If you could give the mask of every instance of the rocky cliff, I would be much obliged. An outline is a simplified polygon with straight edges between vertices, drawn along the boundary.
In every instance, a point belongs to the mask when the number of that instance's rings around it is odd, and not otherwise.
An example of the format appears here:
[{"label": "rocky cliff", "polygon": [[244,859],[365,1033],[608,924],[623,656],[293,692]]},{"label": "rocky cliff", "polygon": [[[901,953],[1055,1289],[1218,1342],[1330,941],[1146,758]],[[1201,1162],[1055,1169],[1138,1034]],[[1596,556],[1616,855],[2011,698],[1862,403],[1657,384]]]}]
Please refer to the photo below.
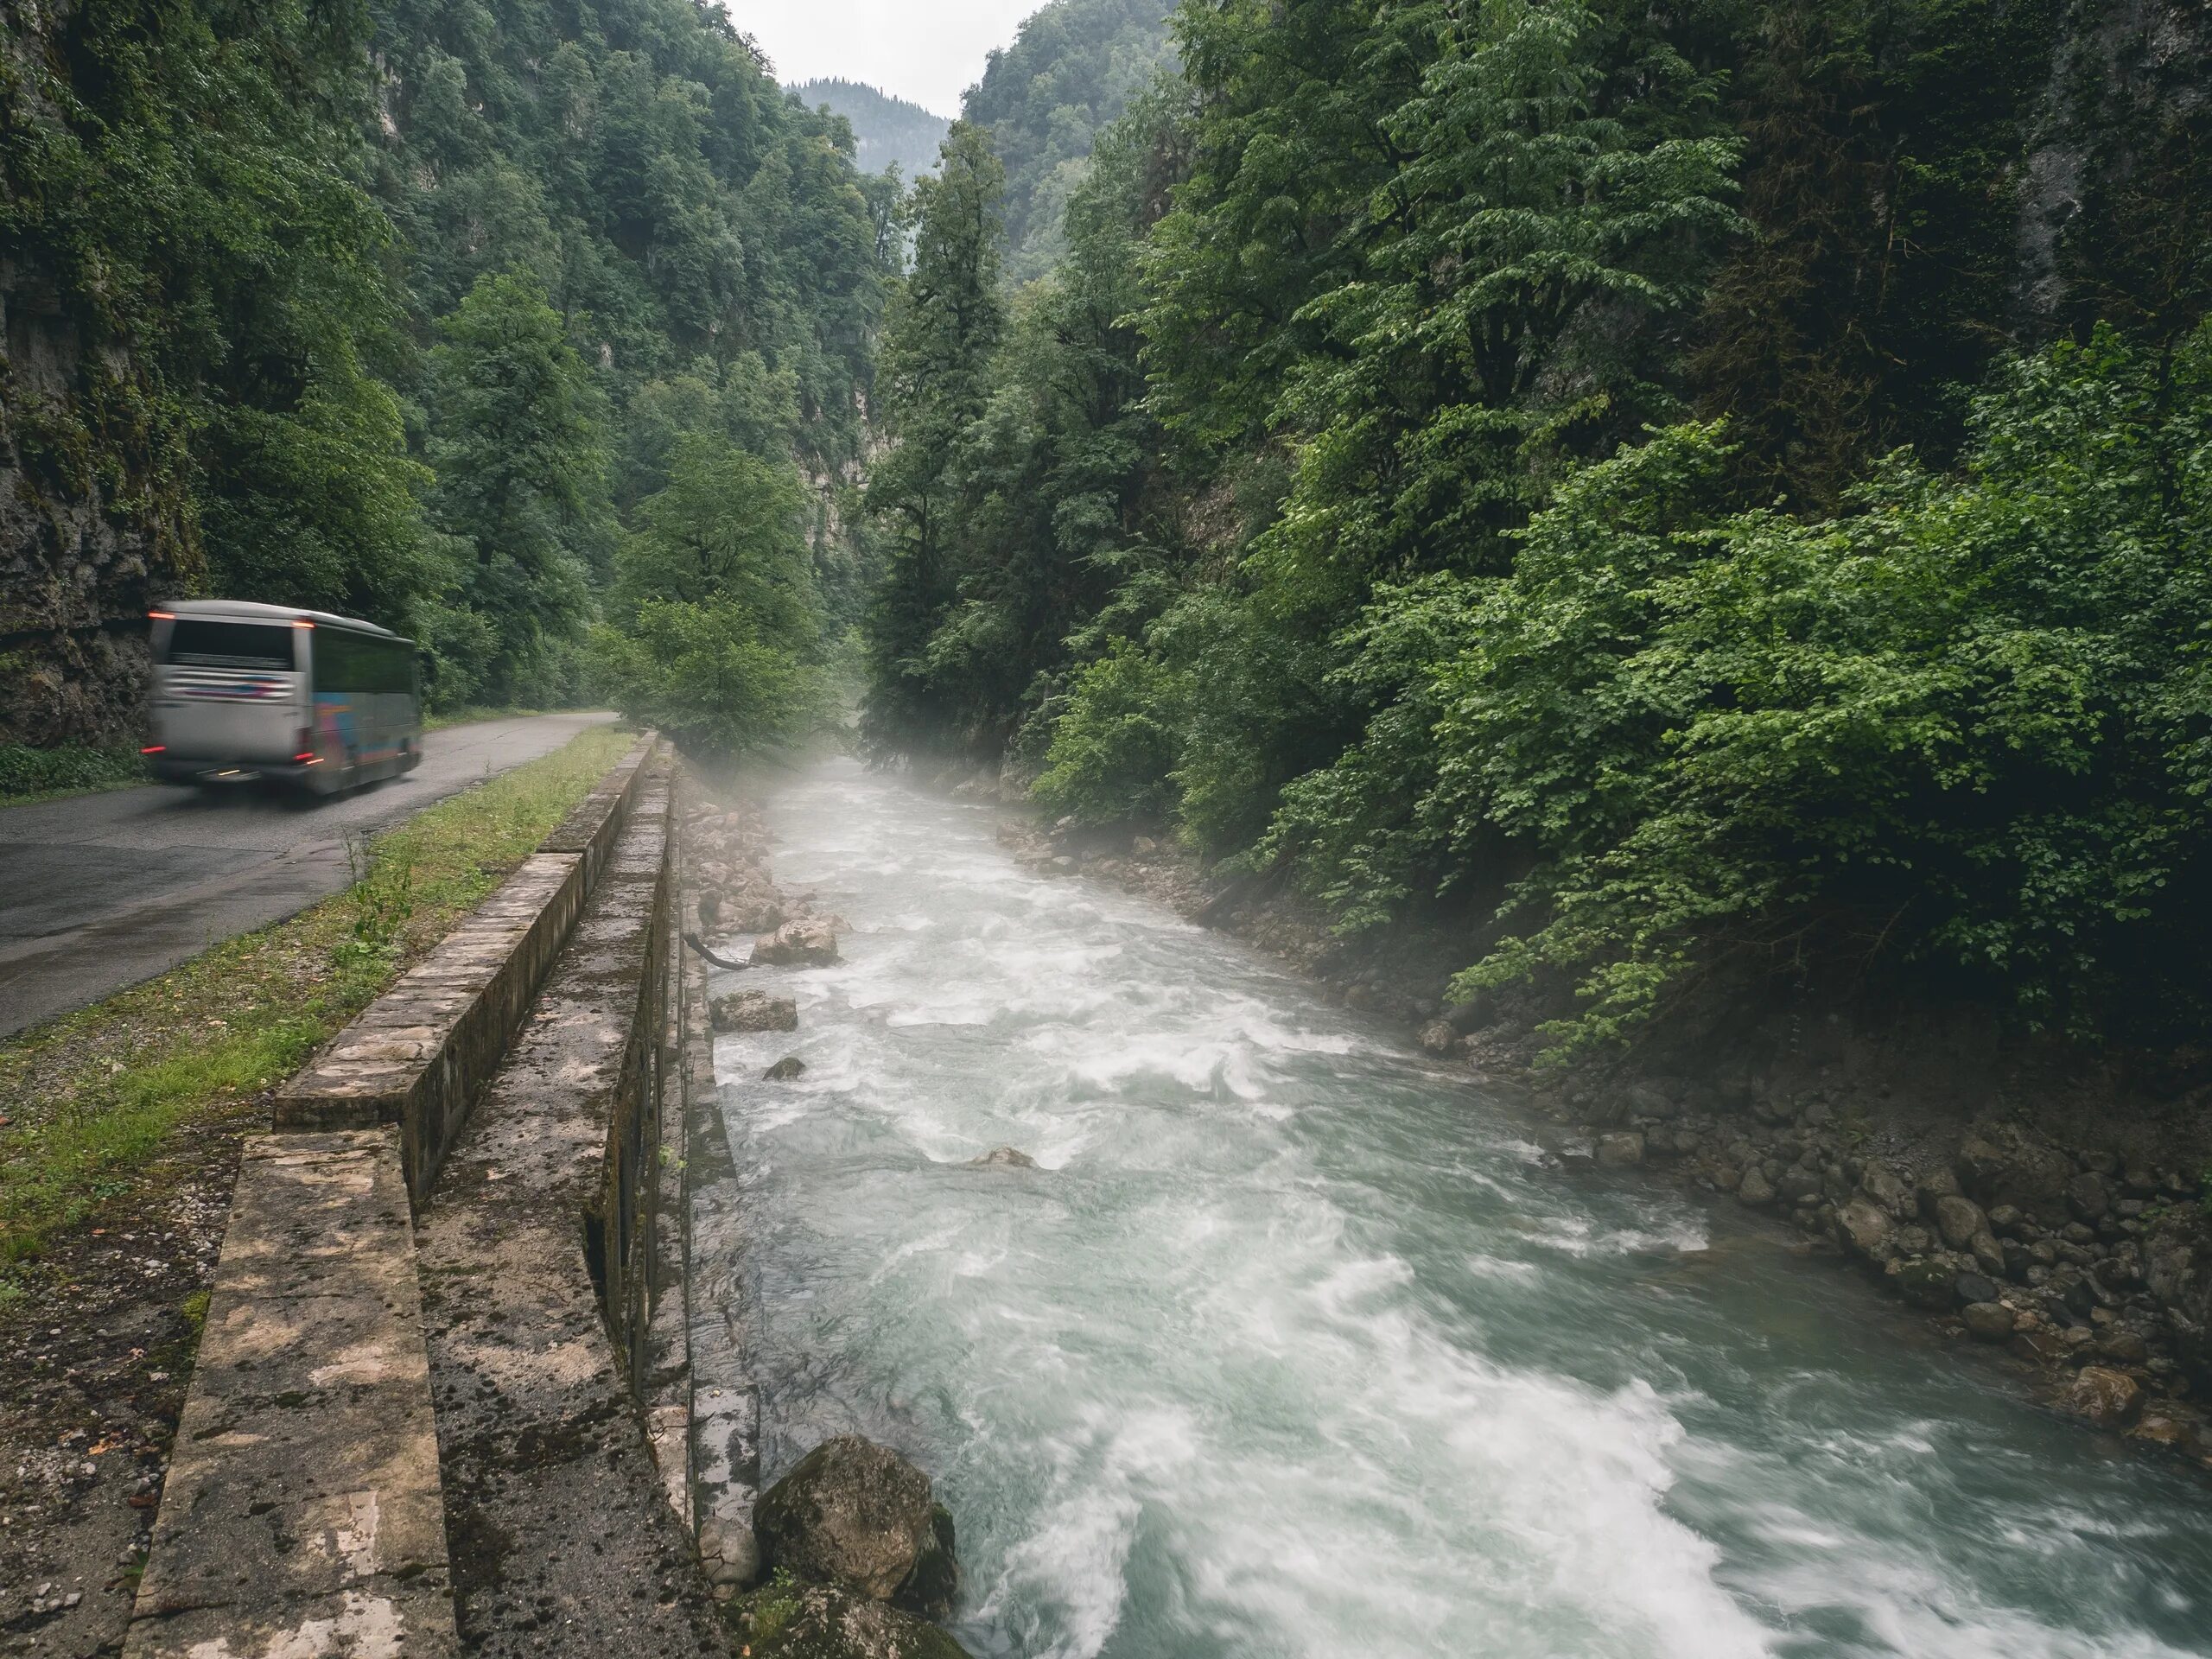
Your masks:
[{"label": "rocky cliff", "polygon": [[9,253],[0,263],[0,741],[37,744],[130,742],[141,729],[145,671],[144,613],[151,600],[184,588],[198,561],[185,453],[175,409],[151,383],[127,340],[102,323],[109,305],[97,252],[67,234],[74,151],[62,110],[70,94],[68,38],[80,18],[78,5],[31,5],[0,3],[0,215]]}]

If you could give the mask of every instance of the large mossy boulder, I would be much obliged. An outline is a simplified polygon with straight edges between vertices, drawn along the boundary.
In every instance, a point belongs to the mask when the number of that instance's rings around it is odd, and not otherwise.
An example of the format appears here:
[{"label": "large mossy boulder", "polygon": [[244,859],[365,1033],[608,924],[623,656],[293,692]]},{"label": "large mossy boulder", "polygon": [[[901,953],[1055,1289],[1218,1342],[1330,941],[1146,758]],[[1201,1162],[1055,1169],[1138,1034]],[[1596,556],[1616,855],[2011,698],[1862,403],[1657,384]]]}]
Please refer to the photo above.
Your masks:
[{"label": "large mossy boulder", "polygon": [[953,1517],[943,1503],[932,1503],[931,1514],[931,1539],[892,1598],[894,1605],[928,1618],[941,1619],[949,1617],[957,1594],[959,1582]]},{"label": "large mossy boulder", "polygon": [[744,1649],[755,1659],[970,1659],[965,1649],[946,1633],[919,1618],[839,1585],[798,1583],[785,1575],[744,1599],[734,1608]]},{"label": "large mossy boulder", "polygon": [[892,1599],[939,1541],[928,1476],[898,1453],[857,1436],[836,1436],[813,1450],[760,1498],[753,1517],[764,1566],[805,1581],[839,1585],[876,1600]]}]

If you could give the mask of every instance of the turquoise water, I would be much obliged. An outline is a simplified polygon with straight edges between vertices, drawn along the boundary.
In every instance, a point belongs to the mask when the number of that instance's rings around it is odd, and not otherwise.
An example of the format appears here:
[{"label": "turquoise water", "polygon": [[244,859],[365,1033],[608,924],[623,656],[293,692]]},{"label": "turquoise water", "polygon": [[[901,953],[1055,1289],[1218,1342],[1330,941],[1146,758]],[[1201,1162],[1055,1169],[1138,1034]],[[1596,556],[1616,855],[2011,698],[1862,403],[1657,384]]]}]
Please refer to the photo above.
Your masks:
[{"label": "turquoise water", "polygon": [[[842,963],[716,977],[797,996],[799,1032],[720,1039],[727,1113],[750,1205],[744,1314],[760,1369],[765,1472],[772,1478],[828,1433],[854,1430],[902,1447],[931,1471],[957,1518],[966,1585],[955,1631],[975,1654],[1120,1659],[1373,1656],[1723,1659],[1757,1655],[2075,1659],[2212,1653],[2212,1489],[2029,1408],[1998,1375],[1837,1268],[1639,1173],[1601,1176],[1557,1168],[1508,1109],[1253,955],[1116,888],[1024,873],[993,842],[995,815],[833,761],[770,795],[778,880],[845,919]],[[1001,1144],[1033,1155],[1035,1169],[965,1166]],[[808,1065],[796,1084],[751,1081],[787,1052]]]}]

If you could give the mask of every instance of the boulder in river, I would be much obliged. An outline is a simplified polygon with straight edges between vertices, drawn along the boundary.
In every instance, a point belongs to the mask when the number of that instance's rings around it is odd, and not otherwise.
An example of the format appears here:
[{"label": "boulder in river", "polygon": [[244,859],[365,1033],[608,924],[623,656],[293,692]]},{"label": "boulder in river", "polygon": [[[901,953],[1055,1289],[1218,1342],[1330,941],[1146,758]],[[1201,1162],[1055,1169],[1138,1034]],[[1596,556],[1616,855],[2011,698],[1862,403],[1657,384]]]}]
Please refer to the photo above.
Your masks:
[{"label": "boulder in river", "polygon": [[2144,1397],[2140,1385],[2127,1373],[2105,1367],[2089,1366],[2078,1372],[2067,1395],[2067,1407],[2076,1414],[2101,1426],[2119,1427],[2132,1420],[2140,1409]]},{"label": "boulder in river", "polygon": [[1615,1166],[1637,1165],[1643,1162],[1645,1151],[1645,1137],[1641,1132],[1607,1133],[1599,1136],[1595,1144],[1595,1161],[1601,1166]]},{"label": "boulder in river", "polygon": [[1904,1300],[1917,1306],[1946,1312],[1955,1305],[1954,1285],[1957,1276],[1954,1269],[1941,1260],[1923,1258],[1905,1262],[1895,1274],[1896,1288]]},{"label": "boulder in river", "polygon": [[796,1004],[792,999],[774,997],[759,990],[742,990],[714,999],[710,1010],[712,1027],[718,1032],[791,1031],[798,1027]]},{"label": "boulder in river", "polygon": [[1759,1166],[1755,1164],[1745,1168],[1737,1191],[1738,1200],[1748,1206],[1761,1207],[1772,1204],[1775,1195],[1774,1188]]},{"label": "boulder in river", "polygon": [[806,1069],[804,1063],[796,1056],[786,1056],[766,1069],[762,1075],[763,1081],[792,1081],[803,1075]]},{"label": "boulder in river", "polygon": [[752,958],[756,964],[825,966],[838,962],[839,955],[835,928],[827,918],[804,917],[789,921],[756,940]]},{"label": "boulder in river", "polygon": [[931,1619],[948,1618],[957,1593],[960,1576],[957,1560],[954,1520],[949,1510],[941,1503],[934,1503],[931,1514],[931,1541],[918,1558],[914,1567],[893,1598],[893,1605]]},{"label": "boulder in river", "polygon": [[1035,1159],[1010,1146],[1001,1146],[969,1161],[969,1167],[1036,1167]]},{"label": "boulder in river", "polygon": [[803,1580],[839,1585],[880,1601],[893,1599],[938,1541],[930,1481],[925,1474],[898,1453],[858,1436],[836,1436],[816,1448],[760,1498],[753,1518],[764,1565]]},{"label": "boulder in river", "polygon": [[786,1579],[761,1588],[738,1605],[736,1618],[744,1635],[743,1649],[755,1659],[970,1659],[952,1637],[918,1618],[841,1586],[792,1582]]},{"label": "boulder in river", "polygon": [[2015,1316],[2012,1309],[1997,1301],[1969,1303],[1961,1313],[1961,1319],[1969,1335],[1978,1341],[2000,1344],[2010,1340],[2015,1327]]}]

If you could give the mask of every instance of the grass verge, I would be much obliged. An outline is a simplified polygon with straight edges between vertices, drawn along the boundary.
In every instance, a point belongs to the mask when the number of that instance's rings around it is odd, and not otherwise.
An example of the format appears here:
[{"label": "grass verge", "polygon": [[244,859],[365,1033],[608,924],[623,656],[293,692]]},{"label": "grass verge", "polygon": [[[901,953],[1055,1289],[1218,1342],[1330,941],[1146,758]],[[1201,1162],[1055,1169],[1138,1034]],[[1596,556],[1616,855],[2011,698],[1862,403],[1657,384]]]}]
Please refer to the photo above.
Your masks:
[{"label": "grass verge", "polygon": [[0,744],[0,807],[138,785],[148,781],[144,760],[136,747],[80,747],[40,748],[15,744]]},{"label": "grass verge", "polygon": [[163,976],[0,1044],[0,1287],[54,1235],[130,1187],[167,1138],[185,1124],[227,1112],[287,1077],[520,863],[634,740],[631,734],[607,727],[588,728],[560,750],[431,807],[358,851],[357,881],[346,892],[285,921],[224,943]]}]

